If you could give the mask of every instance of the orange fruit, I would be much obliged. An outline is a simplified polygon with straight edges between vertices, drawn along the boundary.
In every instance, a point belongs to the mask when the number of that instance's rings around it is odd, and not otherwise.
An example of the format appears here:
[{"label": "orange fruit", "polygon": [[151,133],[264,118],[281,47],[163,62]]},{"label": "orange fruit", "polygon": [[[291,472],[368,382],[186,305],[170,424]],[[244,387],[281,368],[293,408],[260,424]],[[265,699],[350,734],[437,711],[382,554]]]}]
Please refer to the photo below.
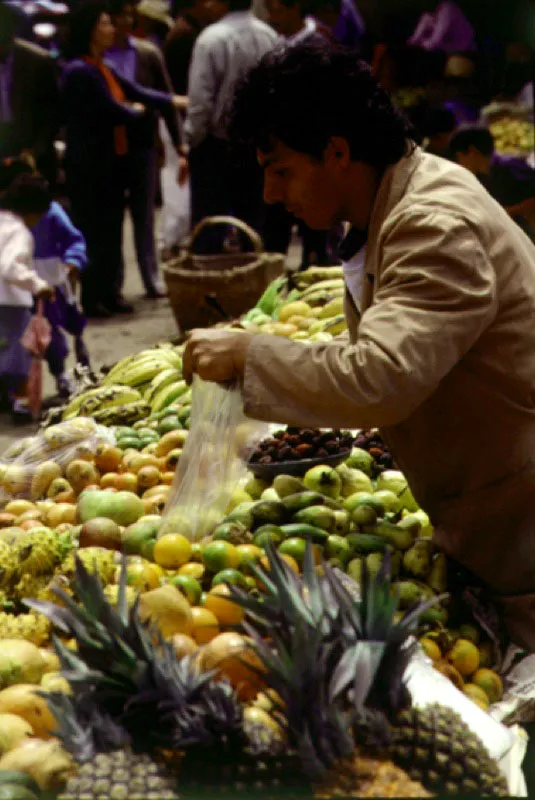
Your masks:
[{"label": "orange fruit", "polygon": [[202,550],[202,559],[205,566],[210,572],[217,573],[225,569],[238,567],[240,560],[240,556],[238,552],[237,547],[224,540],[214,540],[205,545]]},{"label": "orange fruit", "polygon": [[102,489],[111,488],[117,488],[121,476],[115,472],[111,471],[104,474],[101,478],[100,485]]},{"label": "orange fruit", "polygon": [[181,659],[185,656],[194,654],[198,649],[198,644],[193,638],[185,634],[176,634],[169,639],[169,641],[174,647],[177,658]]},{"label": "orange fruit", "polygon": [[442,656],[441,650],[436,642],[430,639],[424,637],[420,639],[420,643],[424,651],[429,658],[434,662],[441,660]]},{"label": "orange fruit", "polygon": [[464,680],[458,670],[449,663],[443,660],[433,663],[434,668],[450,680],[458,689],[462,691],[464,686]]},{"label": "orange fruit", "polygon": [[473,683],[466,683],[463,689],[464,694],[466,695],[483,710],[488,711],[490,705],[488,696],[483,689]]},{"label": "orange fruit", "polygon": [[161,515],[165,508],[167,501],[167,494],[157,494],[159,495],[154,495],[148,498],[142,498],[142,501],[145,515]]},{"label": "orange fruit", "polygon": [[473,674],[478,669],[480,661],[479,651],[476,645],[470,640],[459,638],[456,642],[453,647],[446,655],[446,659],[463,677],[467,677]]},{"label": "orange fruit", "polygon": [[130,471],[139,475],[140,470],[148,466],[158,468],[158,460],[156,456],[151,454],[143,453],[137,453],[136,457],[133,457],[130,463]]},{"label": "orange fruit", "polygon": [[137,494],[138,486],[138,481],[137,477],[134,473],[128,472],[123,473],[119,474],[116,486],[117,489],[123,491],[129,491]]},{"label": "orange fruit", "polygon": [[228,632],[219,634],[203,648],[201,659],[202,668],[209,671],[216,670],[230,681],[235,689],[240,700],[246,702],[254,699],[260,691],[264,689],[264,683],[260,673],[265,672],[265,668],[251,646],[251,641],[238,633]]},{"label": "orange fruit", "polygon": [[503,683],[499,675],[495,672],[487,668],[481,668],[476,671],[472,677],[472,683],[482,689],[486,694],[490,703],[493,704],[500,701],[503,696]]},{"label": "orange fruit", "polygon": [[137,474],[138,481],[138,485],[141,490],[151,489],[159,484],[161,476],[159,469],[155,466],[151,465],[147,465],[140,468]]},{"label": "orange fruit", "polygon": [[132,586],[140,592],[146,592],[158,588],[161,584],[161,580],[163,576],[163,572],[157,565],[145,560],[141,560],[129,564],[127,570],[127,581],[128,585]]},{"label": "orange fruit", "polygon": [[169,487],[161,484],[157,484],[156,486],[144,490],[142,495],[142,499],[148,499],[155,496],[162,495],[168,496],[169,492]]},{"label": "orange fruit", "polygon": [[155,562],[164,568],[170,570],[177,569],[188,562],[191,552],[191,544],[189,540],[180,534],[169,533],[158,539],[154,548],[154,558]]},{"label": "orange fruit", "polygon": [[243,609],[230,599],[231,593],[228,587],[224,584],[218,584],[212,588],[206,597],[204,607],[210,610],[217,618],[220,624],[224,626],[230,626],[239,625],[244,617]]},{"label": "orange fruit", "polygon": [[118,448],[108,444],[102,444],[97,447],[95,455],[95,464],[101,474],[116,472],[120,464],[123,457],[122,451]]},{"label": "orange fruit", "polygon": [[207,644],[217,637],[220,632],[218,620],[213,612],[203,607],[197,606],[191,607],[192,623],[192,636],[198,644]]},{"label": "orange fruit", "polygon": [[177,571],[178,575],[183,575],[192,577],[199,581],[201,581],[206,573],[206,569],[203,564],[196,562],[190,562],[182,565]]}]

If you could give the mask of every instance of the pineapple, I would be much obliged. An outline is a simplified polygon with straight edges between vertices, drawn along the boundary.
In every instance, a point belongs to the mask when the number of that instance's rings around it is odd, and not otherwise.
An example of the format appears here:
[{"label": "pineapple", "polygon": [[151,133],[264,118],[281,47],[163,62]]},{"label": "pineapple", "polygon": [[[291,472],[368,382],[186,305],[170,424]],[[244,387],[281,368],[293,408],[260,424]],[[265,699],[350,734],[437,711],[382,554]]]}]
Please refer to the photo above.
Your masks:
[{"label": "pineapple", "polygon": [[[322,565],[323,577],[317,575],[311,547],[307,548],[303,578],[296,576],[268,544],[269,573],[255,566],[253,570],[266,587],[266,595],[257,599],[236,586],[231,586],[232,598],[245,609],[250,620],[243,625],[255,643],[255,649],[267,669],[265,681],[282,699],[278,712],[285,719],[289,743],[295,747],[313,775],[324,781],[336,762],[351,760],[355,744],[362,756],[381,756],[392,761],[429,791],[440,794],[476,794],[480,796],[502,796],[507,793],[507,785],[496,764],[477,737],[471,733],[458,714],[445,707],[413,708],[404,680],[405,671],[416,645],[409,642],[420,614],[429,604],[420,607],[395,625],[393,621],[399,602],[391,590],[388,557],[375,579],[371,579],[367,569],[363,568],[360,601],[354,598],[328,565]],[[358,785],[358,768],[354,779]]]},{"label": "pineapple", "polygon": [[[119,595],[120,587],[117,585],[109,585],[104,588],[104,594],[108,602],[113,606],[117,606],[119,602]],[[133,606],[136,600],[137,594],[135,588],[131,586],[126,586],[126,598],[129,608]]]},{"label": "pineapple", "polygon": [[13,548],[4,541],[0,540],[0,589],[6,589],[10,587],[18,575],[19,567],[17,556]]},{"label": "pineapple", "polygon": [[30,573],[25,573],[20,578],[20,579],[13,589],[12,594],[13,599],[19,602],[28,597],[37,597],[44,592],[50,580],[50,576],[45,575],[39,576],[35,576]]},{"label": "pineapple", "polygon": [[88,571],[97,574],[101,582],[105,585],[111,584],[115,582],[116,567],[115,552],[96,547],[90,547],[79,550],[77,554],[70,553],[57,571],[71,582],[76,574],[76,559],[80,560]]},{"label": "pineapple", "polygon": [[0,612],[0,640],[5,639],[24,639],[38,646],[42,646],[49,641],[50,635],[51,625],[47,618],[39,614],[32,613],[15,615],[10,613]]},{"label": "pineapple", "polygon": [[34,532],[30,530],[16,542],[13,551],[21,573],[36,576],[47,574],[51,575],[72,547],[72,540],[68,534],[58,534],[51,530],[39,529]]},{"label": "pineapple", "polygon": [[[270,784],[284,774],[284,782],[295,782],[296,761],[290,756],[291,770],[285,769],[288,762],[282,759],[280,741],[272,742],[250,730],[250,740],[244,730],[243,711],[230,685],[223,681],[214,681],[212,673],[199,673],[194,656],[177,659],[173,645],[163,641],[156,630],[140,621],[137,603],[128,609],[126,559],[122,564],[116,609],[107,601],[98,576],[88,572],[80,560],[76,558],[74,588],[79,604],[59,588],[55,590],[64,607],[35,600],[25,600],[26,605],[47,615],[63,634],[76,640],[78,652],[73,652],[56,639],[54,644],[62,665],[62,673],[74,688],[73,699],[55,696],[49,698],[65,745],[79,762],[91,761],[93,753],[146,752],[154,756],[185,750],[187,755],[180,764],[180,784],[220,790],[226,783],[233,798],[238,785],[258,785]],[[90,748],[73,743],[80,739],[72,733],[75,725],[82,731],[104,729],[107,739]],[[124,797],[125,774],[123,770],[119,787],[113,786],[105,797]],[[133,768],[135,761],[128,756],[127,762]],[[81,788],[72,788],[73,798]],[[259,750],[263,753],[262,761],[257,758]]]}]

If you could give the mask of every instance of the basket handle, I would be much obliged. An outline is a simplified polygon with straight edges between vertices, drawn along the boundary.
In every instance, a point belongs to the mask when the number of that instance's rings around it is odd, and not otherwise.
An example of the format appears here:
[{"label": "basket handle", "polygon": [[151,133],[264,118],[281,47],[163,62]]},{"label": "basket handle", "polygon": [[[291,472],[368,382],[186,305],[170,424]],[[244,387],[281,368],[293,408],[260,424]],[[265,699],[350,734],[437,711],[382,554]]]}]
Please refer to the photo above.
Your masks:
[{"label": "basket handle", "polygon": [[192,251],[194,243],[200,234],[206,227],[220,225],[234,226],[249,237],[256,254],[262,254],[264,250],[263,242],[261,237],[253,228],[243,221],[230,216],[214,216],[204,218],[196,225],[191,234],[188,249],[188,253]]}]

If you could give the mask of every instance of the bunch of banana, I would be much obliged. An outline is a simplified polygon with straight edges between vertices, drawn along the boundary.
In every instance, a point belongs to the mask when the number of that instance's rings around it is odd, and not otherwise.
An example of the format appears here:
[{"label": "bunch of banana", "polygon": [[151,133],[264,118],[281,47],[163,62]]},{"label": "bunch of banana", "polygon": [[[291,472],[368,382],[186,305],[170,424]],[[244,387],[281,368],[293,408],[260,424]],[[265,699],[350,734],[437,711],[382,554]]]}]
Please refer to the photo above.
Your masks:
[{"label": "bunch of banana", "polygon": [[343,281],[343,268],[340,266],[332,266],[330,267],[311,267],[305,271],[296,273],[293,279],[295,284],[300,290],[304,290],[315,285],[317,286],[326,281],[330,281],[336,279]]},{"label": "bunch of banana", "polygon": [[103,387],[117,384],[137,388],[149,383],[158,375],[165,370],[174,369],[178,380],[181,376],[182,366],[182,358],[176,347],[159,347],[144,351],[121,360],[111,369],[102,382]]},{"label": "bunch of banana", "polygon": [[172,403],[179,401],[182,403],[182,398],[189,394],[188,386],[185,380],[179,378],[177,371],[170,369],[159,373],[150,383],[143,395],[145,401],[150,407],[153,414],[163,410]]},{"label": "bunch of banana", "polygon": [[73,399],[66,407],[63,413],[63,420],[69,420],[79,416],[82,417],[91,417],[96,420],[96,415],[108,409],[120,407],[133,402],[141,401],[142,399],[140,392],[126,385],[118,384],[112,385],[104,385],[88,391]]},{"label": "bunch of banana", "polygon": [[102,425],[109,426],[120,425],[129,426],[138,421],[147,418],[151,412],[151,406],[142,399],[119,406],[109,407],[94,413],[93,416],[94,421]]}]

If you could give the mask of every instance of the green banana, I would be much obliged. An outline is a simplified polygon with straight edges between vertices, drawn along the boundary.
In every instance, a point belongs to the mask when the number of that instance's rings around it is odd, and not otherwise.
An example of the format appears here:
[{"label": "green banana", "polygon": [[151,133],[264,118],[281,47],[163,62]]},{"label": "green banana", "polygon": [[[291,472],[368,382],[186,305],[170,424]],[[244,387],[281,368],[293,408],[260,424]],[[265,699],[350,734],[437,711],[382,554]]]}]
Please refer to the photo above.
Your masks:
[{"label": "green banana", "polygon": [[108,425],[131,425],[139,420],[147,417],[150,413],[150,406],[142,400],[139,400],[125,405],[109,408],[96,412],[92,417],[97,424]]},{"label": "green banana", "polygon": [[168,386],[166,386],[155,395],[150,405],[153,413],[161,411],[188,391],[188,387],[185,380],[180,380]]},{"label": "green banana", "polygon": [[144,399],[150,404],[158,393],[167,386],[180,380],[181,376],[175,369],[170,367],[160,373],[151,381],[147,390],[144,395]]},{"label": "green banana", "polygon": [[298,283],[307,286],[326,280],[343,277],[343,267],[331,266],[333,267],[310,267],[305,271],[299,273],[296,279]]}]

